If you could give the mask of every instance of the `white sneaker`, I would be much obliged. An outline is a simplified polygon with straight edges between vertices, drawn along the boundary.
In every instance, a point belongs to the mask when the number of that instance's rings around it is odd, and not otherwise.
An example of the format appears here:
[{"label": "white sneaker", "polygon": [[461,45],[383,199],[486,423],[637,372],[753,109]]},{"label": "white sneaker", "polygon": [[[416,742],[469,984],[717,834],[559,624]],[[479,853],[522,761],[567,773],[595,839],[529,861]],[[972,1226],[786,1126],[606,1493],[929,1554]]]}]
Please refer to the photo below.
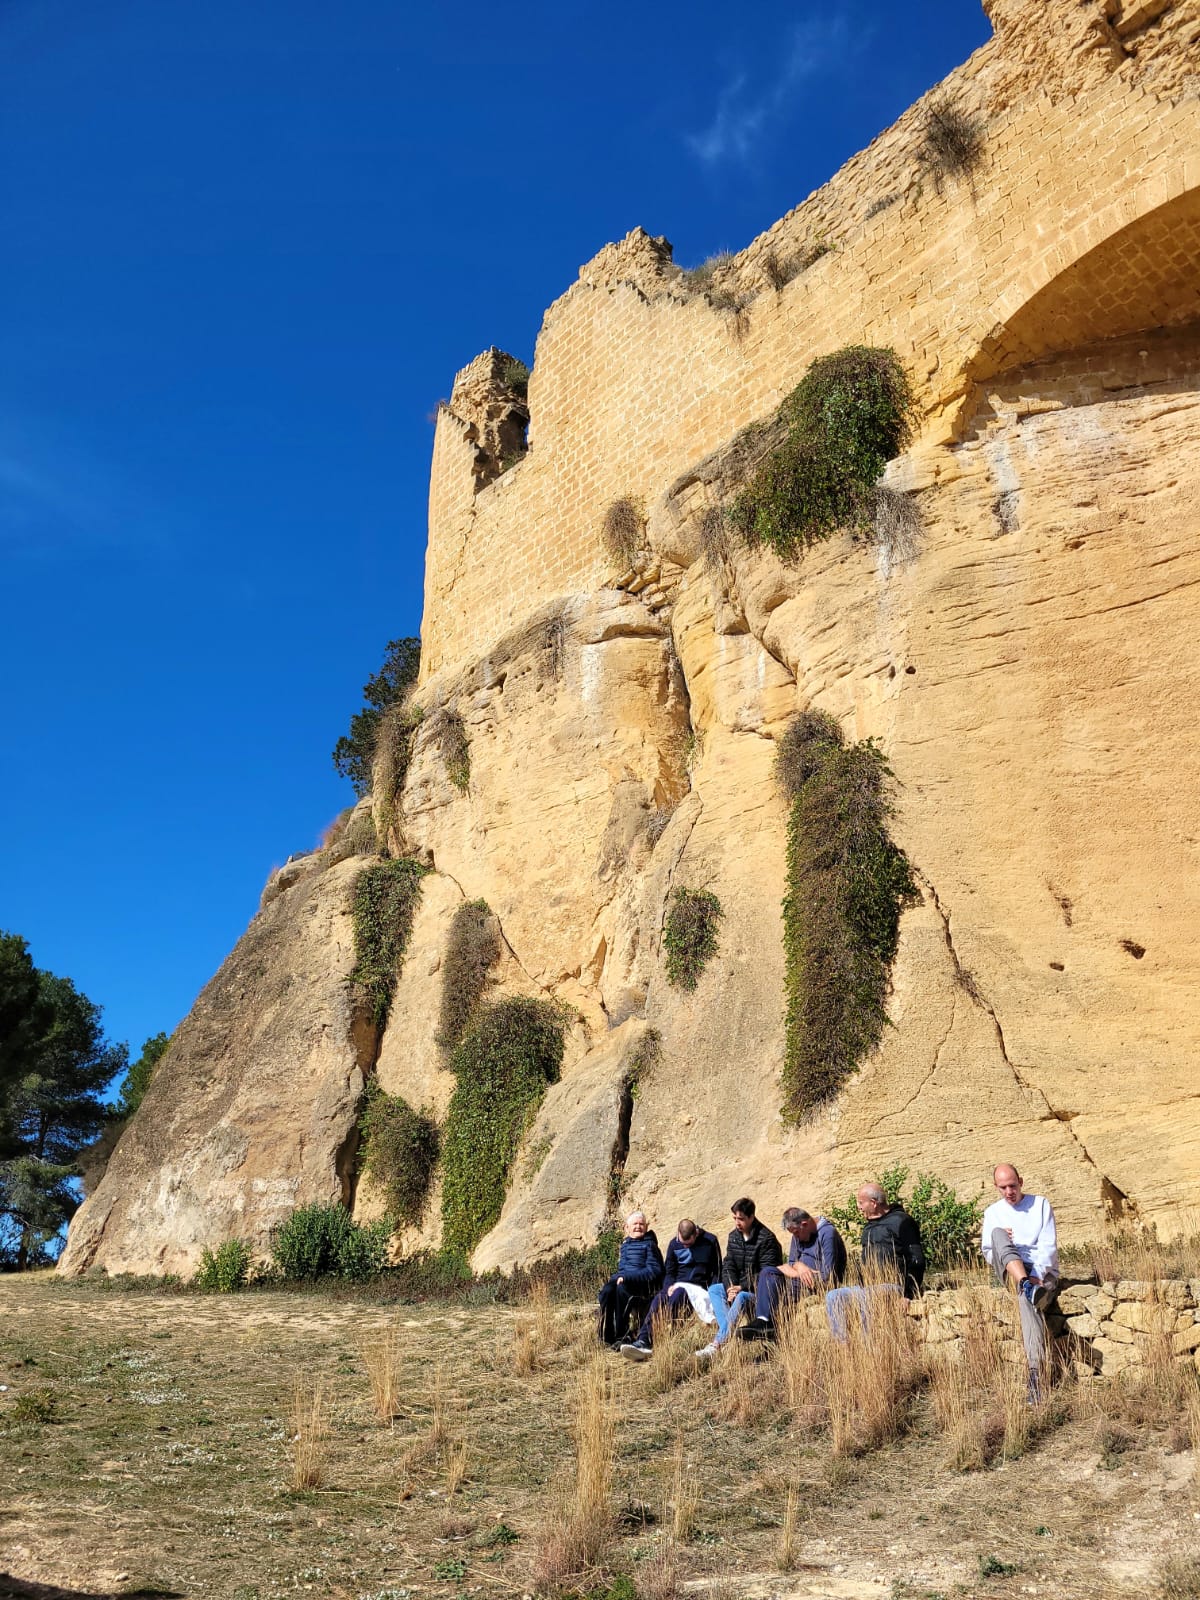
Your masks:
[{"label": "white sneaker", "polygon": [[705,1363],[712,1359],[718,1352],[719,1347],[714,1341],[697,1351],[695,1358],[699,1363]]},{"label": "white sneaker", "polygon": [[621,1344],[620,1353],[623,1357],[635,1361],[647,1361],[651,1359],[652,1351],[650,1347],[637,1341]]}]

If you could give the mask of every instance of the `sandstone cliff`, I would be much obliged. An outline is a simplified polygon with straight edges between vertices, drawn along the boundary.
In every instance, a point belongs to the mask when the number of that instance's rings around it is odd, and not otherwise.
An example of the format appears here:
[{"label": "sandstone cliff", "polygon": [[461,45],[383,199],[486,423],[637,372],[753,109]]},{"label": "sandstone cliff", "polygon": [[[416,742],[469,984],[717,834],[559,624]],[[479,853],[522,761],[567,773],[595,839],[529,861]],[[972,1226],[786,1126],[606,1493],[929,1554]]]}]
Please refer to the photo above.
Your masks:
[{"label": "sandstone cliff", "polygon": [[[384,844],[431,866],[386,1030],[355,1025],[347,997],[349,889],[364,860],[318,854],[284,870],[246,936],[197,1003],[100,1186],[73,1222],[62,1271],[190,1269],[203,1245],[236,1234],[265,1249],[271,1228],[295,1203],[340,1198],[373,1215],[380,1197],[354,1179],[355,1122],[365,1076],[444,1117],[454,1082],[435,1038],[447,933],[458,905],[484,898],[504,934],[490,992],[552,997],[571,1008],[563,1071],[530,1124],[497,1225],[474,1252],[477,1266],[504,1265],[594,1239],[619,1194],[652,1210],[662,1232],[684,1213],[718,1227],[735,1192],[817,1207],[897,1159],[978,1190],[996,1159],[1015,1159],[1077,1238],[1132,1217],[1176,1229],[1200,1202],[1200,1092],[1193,1090],[1200,921],[1192,639],[1200,590],[1200,7],[992,0],[996,37],[942,87],[727,267],[724,299],[690,289],[663,243],[638,232],[601,253],[546,316],[529,389],[529,453],[500,471],[495,419],[525,415],[498,392],[494,352],[461,373],[435,441],[419,725],[402,794],[372,797]],[[785,808],[771,774],[777,737],[796,712],[813,706],[883,747],[898,780],[896,830],[921,892],[903,918],[883,1043],[834,1103],[794,1129],[781,1121]],[[818,354],[855,342],[893,345],[915,380],[922,425],[886,480],[909,510],[887,537],[837,537],[791,561],[712,536],[711,509],[726,497],[737,430],[767,415]],[[667,900],[677,886],[712,890],[723,906],[717,953],[691,994],[666,983],[661,944]],[[920,144],[930,105],[948,100],[979,121],[984,153],[972,173],[934,184]],[[616,562],[599,534],[605,507],[624,494],[646,509],[635,560]],[[467,792],[452,783],[435,730],[442,709],[461,716],[471,755]],[[440,1241],[437,1195],[400,1247]],[[808,263],[777,285],[779,260]]]}]

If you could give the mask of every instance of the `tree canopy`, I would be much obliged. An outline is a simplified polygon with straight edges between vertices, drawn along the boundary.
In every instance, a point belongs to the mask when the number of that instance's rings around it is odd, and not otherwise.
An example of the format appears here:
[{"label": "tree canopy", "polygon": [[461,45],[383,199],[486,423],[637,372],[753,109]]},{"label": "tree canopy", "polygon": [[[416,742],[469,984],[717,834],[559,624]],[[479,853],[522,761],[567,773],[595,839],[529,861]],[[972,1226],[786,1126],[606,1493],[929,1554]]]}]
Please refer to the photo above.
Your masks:
[{"label": "tree canopy", "polygon": [[333,764],[341,775],[350,779],[358,796],[362,797],[370,790],[372,762],[383,714],[391,706],[404,699],[416,684],[420,662],[420,639],[413,637],[388,641],[381,670],[369,678],[363,689],[365,706],[351,718],[349,732],[338,740],[332,754]]}]

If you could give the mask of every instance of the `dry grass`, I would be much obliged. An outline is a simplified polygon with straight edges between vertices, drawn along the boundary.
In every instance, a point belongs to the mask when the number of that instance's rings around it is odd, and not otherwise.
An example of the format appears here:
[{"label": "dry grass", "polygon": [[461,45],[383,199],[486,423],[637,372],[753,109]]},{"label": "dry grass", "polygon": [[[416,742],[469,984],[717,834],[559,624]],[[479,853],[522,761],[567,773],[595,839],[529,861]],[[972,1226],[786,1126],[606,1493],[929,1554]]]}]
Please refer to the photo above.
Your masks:
[{"label": "dry grass", "polygon": [[822,1331],[819,1335],[808,1316],[803,1303],[785,1302],[780,1307],[776,1319],[776,1341],[774,1359],[780,1405],[790,1414],[797,1425],[809,1429],[820,1424],[824,1417],[824,1400],[821,1382],[822,1371],[819,1350],[827,1335]]},{"label": "dry grass", "polygon": [[1159,1600],[1200,1600],[1200,1557],[1189,1555],[1172,1555],[1164,1564],[1158,1590]]},{"label": "dry grass", "polygon": [[329,1407],[323,1386],[318,1382],[312,1385],[297,1384],[293,1394],[291,1414],[292,1431],[291,1440],[292,1467],[289,1482],[293,1492],[309,1491],[320,1487],[325,1481],[327,1449],[330,1427]]},{"label": "dry grass", "polygon": [[669,1502],[671,1515],[670,1530],[672,1540],[677,1544],[686,1544],[692,1536],[700,1501],[695,1475],[687,1461],[683,1436],[680,1432],[676,1437],[671,1459]]},{"label": "dry grass", "polygon": [[573,1425],[574,1457],[574,1484],[543,1529],[534,1560],[533,1571],[535,1586],[544,1593],[559,1590],[595,1567],[612,1531],[613,1517],[611,1500],[615,1441],[615,1416],[611,1370],[603,1356],[594,1358],[579,1375],[576,1386]]},{"label": "dry grass", "polygon": [[654,1396],[669,1393],[693,1372],[693,1360],[704,1325],[690,1318],[680,1323],[671,1323],[663,1319],[657,1319],[653,1335],[651,1360],[642,1369],[644,1392]]},{"label": "dry grass", "polygon": [[466,1440],[459,1440],[445,1451],[445,1471],[446,1493],[449,1498],[461,1493],[467,1474],[468,1450]]},{"label": "dry grass", "polygon": [[905,1304],[900,1295],[878,1290],[871,1292],[866,1328],[858,1316],[848,1318],[848,1336],[844,1341],[831,1339],[823,1345],[824,1389],[833,1454],[857,1457],[901,1437],[916,1393],[924,1374],[924,1351],[919,1347]]},{"label": "dry grass", "polygon": [[788,1486],[784,1512],[776,1555],[776,1565],[779,1571],[787,1573],[792,1570],[795,1564],[797,1547],[796,1536],[799,1513],[799,1496],[794,1486]]},{"label": "dry grass", "polygon": [[602,537],[611,556],[625,567],[632,565],[643,542],[646,521],[644,508],[639,500],[631,495],[622,495],[612,502],[605,511],[601,526]]},{"label": "dry grass", "polygon": [[400,1346],[394,1329],[390,1327],[377,1337],[364,1339],[359,1346],[360,1355],[366,1369],[371,1391],[372,1407],[377,1420],[383,1425],[391,1427],[400,1410]]}]

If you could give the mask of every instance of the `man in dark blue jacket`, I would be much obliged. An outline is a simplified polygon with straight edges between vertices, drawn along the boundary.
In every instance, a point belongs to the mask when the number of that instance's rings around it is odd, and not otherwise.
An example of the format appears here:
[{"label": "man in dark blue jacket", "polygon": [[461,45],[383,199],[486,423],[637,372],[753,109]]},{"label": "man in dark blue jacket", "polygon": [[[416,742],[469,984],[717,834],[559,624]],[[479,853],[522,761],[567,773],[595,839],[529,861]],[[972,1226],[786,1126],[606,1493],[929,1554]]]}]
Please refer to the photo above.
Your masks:
[{"label": "man in dark blue jacket", "polygon": [[666,1252],[664,1285],[651,1303],[635,1339],[621,1346],[621,1355],[634,1360],[647,1360],[651,1354],[655,1321],[659,1319],[674,1323],[696,1308],[697,1300],[709,1313],[707,1290],[721,1275],[721,1250],[716,1236],[700,1228],[689,1218],[678,1223],[677,1232]]},{"label": "man in dark blue jacket", "polygon": [[626,1234],[620,1248],[616,1272],[600,1290],[598,1330],[602,1342],[611,1346],[619,1345],[627,1334],[632,1310],[635,1305],[643,1305],[652,1298],[662,1282],[664,1265],[655,1234],[649,1230],[645,1214],[639,1210],[626,1218]]},{"label": "man in dark blue jacket", "polygon": [[787,1265],[765,1267],[759,1276],[756,1289],[756,1320],[743,1332],[762,1337],[771,1325],[781,1300],[795,1301],[808,1293],[825,1291],[838,1286],[845,1276],[847,1257],[845,1245],[837,1228],[823,1216],[815,1218],[800,1207],[790,1207],[783,1213],[782,1226],[791,1237]]}]

